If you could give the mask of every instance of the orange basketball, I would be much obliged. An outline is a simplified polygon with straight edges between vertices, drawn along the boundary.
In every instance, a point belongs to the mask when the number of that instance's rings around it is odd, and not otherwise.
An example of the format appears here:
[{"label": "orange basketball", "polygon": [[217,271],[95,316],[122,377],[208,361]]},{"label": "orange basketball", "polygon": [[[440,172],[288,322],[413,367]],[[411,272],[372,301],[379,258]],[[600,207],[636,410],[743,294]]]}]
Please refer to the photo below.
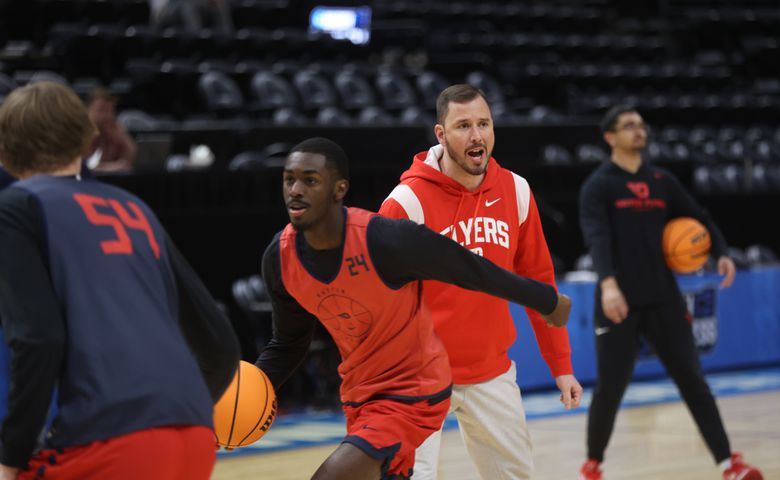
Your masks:
[{"label": "orange basketball", "polygon": [[214,429],[218,445],[225,447],[234,448],[248,445],[260,439],[270,428],[275,418],[277,411],[277,402],[275,393],[272,385],[265,373],[254,365],[242,360],[233,380],[214,408]]},{"label": "orange basketball", "polygon": [[681,217],[669,221],[664,228],[662,239],[662,246],[666,262],[670,269],[679,273],[689,273],[697,270],[702,267],[708,258],[711,245],[710,235],[706,228],[697,220],[689,217]]}]

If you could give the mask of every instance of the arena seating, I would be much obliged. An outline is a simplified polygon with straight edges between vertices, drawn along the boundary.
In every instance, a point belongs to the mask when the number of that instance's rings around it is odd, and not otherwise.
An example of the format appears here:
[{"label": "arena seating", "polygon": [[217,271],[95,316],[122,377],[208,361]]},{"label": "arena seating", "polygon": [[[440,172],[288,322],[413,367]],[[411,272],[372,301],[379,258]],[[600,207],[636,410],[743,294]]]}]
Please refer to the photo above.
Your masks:
[{"label": "arena seating", "polygon": [[[212,175],[240,186],[226,190],[242,191],[240,175],[268,175],[267,169],[250,154],[280,142],[293,143],[306,135],[324,133],[335,136],[354,157],[352,203],[375,209],[414,153],[433,143],[434,98],[445,85],[465,81],[480,86],[490,99],[497,128],[496,158],[529,178],[537,195],[562,212],[562,223],[545,217],[553,250],[570,269],[582,251],[576,219],[576,193],[584,176],[608,155],[595,126],[602,111],[618,101],[636,104],[652,128],[646,159],[669,167],[712,208],[719,222],[732,217],[734,201],[761,216],[762,205],[776,201],[780,186],[780,130],[775,119],[780,108],[780,9],[773,0],[680,0],[676,2],[591,0],[485,2],[393,0],[364,1],[372,8],[371,40],[361,46],[308,30],[308,14],[318,2],[283,0],[229,0],[235,31],[229,34],[206,29],[193,33],[175,25],[158,30],[150,25],[148,0],[34,0],[0,3],[0,100],[14,87],[41,78],[69,83],[82,97],[101,84],[120,96],[120,118],[134,135],[162,132],[173,137],[172,155],[187,155],[192,145],[205,144],[216,154]],[[184,186],[199,174],[188,170],[182,179],[159,179],[146,172],[140,179],[106,178],[143,191],[155,208],[164,212],[192,211],[212,194],[219,212],[234,206],[214,180],[204,182],[206,190]],[[741,229],[724,227],[743,246],[754,240],[777,246],[760,233],[756,239],[743,238]],[[276,202],[272,195],[268,205],[243,205],[246,212],[268,211]],[[170,182],[181,199],[157,190]],[[257,233],[264,242],[271,232]]]}]

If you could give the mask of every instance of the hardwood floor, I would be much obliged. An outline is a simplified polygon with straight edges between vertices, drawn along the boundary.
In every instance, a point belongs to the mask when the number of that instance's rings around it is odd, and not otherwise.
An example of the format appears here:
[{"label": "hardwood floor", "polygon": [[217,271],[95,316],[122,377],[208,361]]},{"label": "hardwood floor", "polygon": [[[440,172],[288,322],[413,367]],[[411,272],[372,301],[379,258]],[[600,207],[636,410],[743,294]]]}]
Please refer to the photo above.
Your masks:
[{"label": "hardwood floor", "polygon": [[[659,480],[716,480],[721,476],[683,403],[671,403],[623,409],[619,415],[603,467],[606,479]],[[747,461],[761,468],[766,480],[780,480],[780,390],[762,393],[720,397],[718,401],[733,449],[743,452]],[[585,454],[585,434],[586,414],[580,413],[528,421],[534,443],[535,479],[542,480],[574,479]],[[212,476],[213,480],[245,480],[254,479],[289,480],[308,479],[320,464],[335,448],[336,444],[281,452],[220,459]],[[466,453],[457,430],[449,430],[443,435],[440,480],[470,480],[479,478]]]}]

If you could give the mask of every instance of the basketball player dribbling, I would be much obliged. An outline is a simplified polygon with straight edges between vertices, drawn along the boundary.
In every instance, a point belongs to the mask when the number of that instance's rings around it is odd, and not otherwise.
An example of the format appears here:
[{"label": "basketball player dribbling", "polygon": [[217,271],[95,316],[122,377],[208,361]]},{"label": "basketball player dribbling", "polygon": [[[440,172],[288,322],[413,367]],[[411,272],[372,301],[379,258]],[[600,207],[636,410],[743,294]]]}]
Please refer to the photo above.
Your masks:
[{"label": "basketball player dribbling", "polygon": [[648,129],[642,117],[632,106],[617,105],[608,111],[600,124],[604,138],[612,150],[611,161],[597,168],[584,183],[580,195],[580,224],[598,276],[594,318],[598,375],[589,412],[587,432],[587,460],[580,469],[580,480],[600,480],[603,476],[600,468],[623,394],[631,377],[637,353],[637,341],[639,334],[646,338],[678,387],[725,480],[757,480],[763,478],[758,470],[744,462],[740,454],[732,452],[715,400],[704,378],[682,295],[671,271],[664,260],[661,243],[663,230],[669,219],[680,217],[694,217],[706,226],[712,237],[712,253],[716,259],[719,273],[724,276],[720,286],[724,289],[732,284],[736,271],[734,263],[726,254],[727,248],[723,235],[708,215],[683,188],[671,172],[643,162],[641,154],[646,145]]},{"label": "basketball player dribbling", "polygon": [[[0,106],[0,160],[17,181],[0,192],[0,318],[10,352],[8,411],[0,435],[0,479],[111,480],[208,480],[215,462],[215,443],[212,428],[213,406],[232,379],[240,355],[238,341],[231,326],[185,259],[181,256],[148,206],[128,192],[79,175],[83,153],[94,137],[95,128],[78,96],[66,86],[50,82],[37,82],[13,91]],[[37,440],[44,427],[55,387],[57,412],[52,427],[43,433],[43,449],[37,450]]]},{"label": "basketball player dribbling", "polygon": [[434,330],[429,314],[421,302],[421,279],[436,279],[505,298],[538,310],[549,325],[562,326],[567,322],[571,301],[549,285],[513,274],[472,253],[451,240],[411,221],[387,219],[361,209],[342,207],[349,186],[347,156],[337,144],[324,138],[311,138],[295,146],[287,158],[283,175],[283,196],[291,222],[273,240],[263,255],[262,272],[273,305],[273,337],[256,362],[277,389],[304,359],[317,320],[328,329],[341,353],[342,361],[338,369],[342,379],[340,395],[347,422],[347,436],[314,474],[314,479],[403,479],[412,476],[415,448],[442,425],[450,404],[451,376],[447,355]]}]

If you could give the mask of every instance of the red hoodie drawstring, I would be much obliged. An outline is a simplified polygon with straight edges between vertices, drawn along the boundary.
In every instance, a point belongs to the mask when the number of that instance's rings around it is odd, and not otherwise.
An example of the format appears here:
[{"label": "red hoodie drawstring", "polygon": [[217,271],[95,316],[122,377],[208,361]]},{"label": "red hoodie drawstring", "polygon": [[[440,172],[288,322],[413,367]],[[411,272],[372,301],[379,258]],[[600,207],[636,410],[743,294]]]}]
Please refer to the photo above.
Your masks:
[{"label": "red hoodie drawstring", "polygon": [[461,192],[459,203],[457,209],[456,207],[455,215],[451,223],[452,227],[452,233],[451,238],[456,240],[457,236],[457,226],[456,222],[461,208],[463,204],[465,197],[465,192]]},{"label": "red hoodie drawstring", "polygon": [[481,202],[481,201],[483,194],[483,190],[481,189],[480,188],[479,192],[476,205],[472,217],[472,226],[476,220],[477,215]]},{"label": "red hoodie drawstring", "polygon": [[[457,237],[457,219],[459,218],[459,214],[464,202],[466,195],[474,195],[469,192],[461,192],[460,200],[457,209],[456,207],[455,215],[451,223],[453,231],[452,232],[451,238],[456,239]],[[483,190],[479,190],[477,198],[477,202],[472,216],[472,225],[476,224],[475,223],[478,212],[483,194]]]}]

